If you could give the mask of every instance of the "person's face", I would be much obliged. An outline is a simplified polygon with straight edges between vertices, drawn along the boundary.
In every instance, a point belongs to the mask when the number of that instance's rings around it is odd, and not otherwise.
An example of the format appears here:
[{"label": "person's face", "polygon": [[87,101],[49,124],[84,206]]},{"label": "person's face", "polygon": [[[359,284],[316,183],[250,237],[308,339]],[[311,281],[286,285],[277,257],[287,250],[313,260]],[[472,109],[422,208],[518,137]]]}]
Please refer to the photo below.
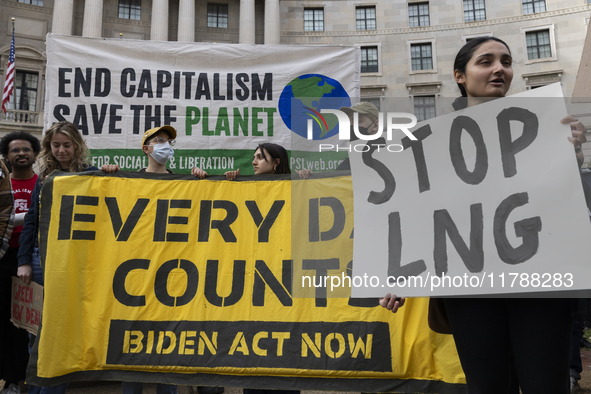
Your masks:
[{"label": "person's face", "polygon": [[273,174],[275,172],[274,167],[278,165],[280,161],[278,158],[273,161],[272,162],[271,157],[266,150],[258,148],[254,154],[253,162],[252,162],[255,175]]},{"label": "person's face", "polygon": [[74,144],[71,139],[64,134],[59,132],[57,132],[53,137],[51,141],[51,150],[53,155],[59,163],[62,169],[68,169],[71,161],[74,156],[75,150]]},{"label": "person's face", "polygon": [[170,142],[170,136],[165,132],[163,131],[159,131],[151,137],[147,145],[144,145],[142,148],[143,150],[146,154],[153,153],[153,147],[154,145],[164,143],[168,141]]},{"label": "person's face", "polygon": [[[379,127],[377,119],[375,119],[367,115],[363,114],[358,114],[358,124],[360,132],[361,128],[368,129],[368,135],[372,135],[377,132]],[[354,114],[349,115],[349,119],[352,126],[354,123]]]},{"label": "person's face", "polygon": [[465,74],[454,70],[454,75],[456,82],[463,85],[466,90],[468,97],[504,97],[509,89],[513,77],[512,60],[511,54],[506,46],[496,41],[491,40],[483,43],[475,50],[470,61],[466,64]]},{"label": "person's face", "polygon": [[36,160],[36,155],[33,150],[32,146],[30,142],[26,140],[14,140],[9,143],[8,148],[8,153],[7,160],[11,165],[13,169],[20,168],[30,168]]}]

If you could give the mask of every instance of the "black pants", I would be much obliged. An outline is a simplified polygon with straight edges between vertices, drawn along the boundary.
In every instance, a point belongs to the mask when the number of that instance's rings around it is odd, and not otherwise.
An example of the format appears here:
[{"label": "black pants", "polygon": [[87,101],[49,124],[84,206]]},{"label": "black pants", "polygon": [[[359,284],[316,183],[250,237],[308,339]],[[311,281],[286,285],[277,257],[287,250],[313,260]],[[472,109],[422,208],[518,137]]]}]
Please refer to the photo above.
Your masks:
[{"label": "black pants", "polygon": [[17,382],[25,379],[25,373],[28,360],[28,335],[26,331],[15,327],[10,321],[11,313],[11,299],[12,293],[11,276],[16,276],[17,268],[17,258],[18,248],[9,248],[5,255],[0,261],[0,378],[8,382]]},{"label": "black pants", "polygon": [[571,299],[544,298],[498,299],[453,298],[444,299],[444,303],[470,394],[490,393],[491,394],[518,393],[518,385],[524,394],[569,394],[569,364],[572,318]]}]

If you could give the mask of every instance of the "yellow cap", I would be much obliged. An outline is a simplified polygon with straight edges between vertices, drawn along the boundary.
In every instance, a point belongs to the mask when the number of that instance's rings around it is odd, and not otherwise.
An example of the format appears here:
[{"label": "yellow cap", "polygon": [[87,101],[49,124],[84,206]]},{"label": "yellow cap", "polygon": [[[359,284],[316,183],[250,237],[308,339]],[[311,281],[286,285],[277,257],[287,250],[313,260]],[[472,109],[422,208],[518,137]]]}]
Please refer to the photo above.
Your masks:
[{"label": "yellow cap", "polygon": [[162,126],[150,129],[145,132],[142,139],[142,146],[144,146],[147,139],[158,132],[159,131],[163,131],[167,133],[170,137],[172,140],[176,139],[177,134],[175,129],[171,126],[169,125],[165,125],[163,126]]}]

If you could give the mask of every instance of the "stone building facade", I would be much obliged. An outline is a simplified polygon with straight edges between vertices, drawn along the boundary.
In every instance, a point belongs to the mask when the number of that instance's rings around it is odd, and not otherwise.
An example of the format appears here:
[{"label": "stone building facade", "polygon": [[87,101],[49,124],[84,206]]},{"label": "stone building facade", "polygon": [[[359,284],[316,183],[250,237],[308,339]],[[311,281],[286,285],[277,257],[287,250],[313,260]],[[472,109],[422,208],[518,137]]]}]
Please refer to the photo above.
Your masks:
[{"label": "stone building facade", "polygon": [[45,95],[50,93],[44,91],[45,37],[48,32],[93,37],[132,39],[259,44],[306,45],[358,45],[361,49],[361,96],[379,105],[389,98],[406,98],[420,119],[439,115],[442,99],[460,95],[452,75],[453,60],[458,49],[470,38],[485,35],[493,35],[509,43],[514,59],[515,74],[510,94],[560,81],[566,97],[573,92],[591,13],[591,0],[392,0],[61,0],[0,0],[0,77],[3,82],[12,32],[11,18],[15,18],[17,93],[6,116],[0,113],[0,133],[20,129],[41,135]]}]

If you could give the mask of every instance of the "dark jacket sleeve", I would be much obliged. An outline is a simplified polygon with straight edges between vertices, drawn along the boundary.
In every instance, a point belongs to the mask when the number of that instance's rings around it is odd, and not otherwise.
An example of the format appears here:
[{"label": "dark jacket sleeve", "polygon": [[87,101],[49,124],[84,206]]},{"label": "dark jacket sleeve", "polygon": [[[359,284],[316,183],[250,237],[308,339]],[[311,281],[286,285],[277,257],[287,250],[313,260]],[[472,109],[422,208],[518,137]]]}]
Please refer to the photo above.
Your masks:
[{"label": "dark jacket sleeve", "polygon": [[30,208],[26,216],[25,222],[19,238],[18,266],[27,265],[25,264],[31,265],[33,250],[35,244],[35,240],[37,235],[39,215],[39,202],[40,192],[42,184],[41,177],[39,177],[32,192]]},{"label": "dark jacket sleeve", "polygon": [[11,183],[8,170],[2,161],[0,161],[0,238],[1,242],[0,251],[0,258],[2,258],[9,247],[9,242],[14,226],[15,213],[14,208],[14,201],[11,187]]}]

